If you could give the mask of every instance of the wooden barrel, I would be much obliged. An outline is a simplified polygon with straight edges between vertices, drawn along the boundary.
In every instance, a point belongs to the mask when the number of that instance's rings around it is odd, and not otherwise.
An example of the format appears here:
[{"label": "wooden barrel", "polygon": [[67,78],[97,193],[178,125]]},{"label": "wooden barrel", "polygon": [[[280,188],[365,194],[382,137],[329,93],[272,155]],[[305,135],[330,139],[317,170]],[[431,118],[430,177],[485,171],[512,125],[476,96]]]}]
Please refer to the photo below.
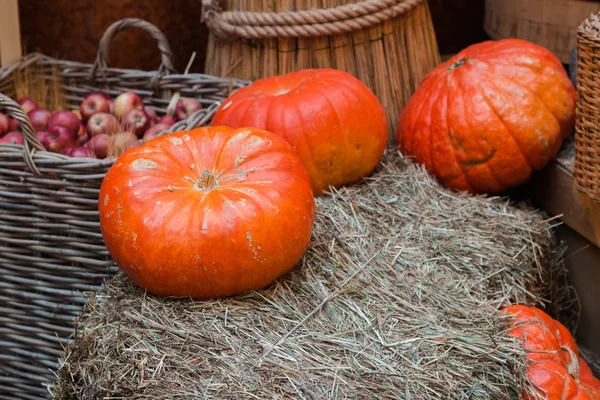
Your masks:
[{"label": "wooden barrel", "polygon": [[[387,112],[390,129],[389,142],[394,143],[395,131],[400,111],[424,78],[440,61],[436,38],[427,1],[423,0],[316,0],[265,0],[261,2],[233,0],[205,2],[205,18],[211,31],[206,57],[205,72],[211,75],[251,80],[282,74],[308,68],[335,68],[354,75],[368,86],[380,100]],[[300,11],[328,11],[317,16]],[[223,34],[223,26],[229,29],[225,38]],[[349,30],[348,25],[360,27]],[[259,17],[248,12],[260,13]],[[278,20],[286,20],[278,25]],[[322,22],[306,23],[317,20]],[[295,12],[291,18],[289,12]],[[333,34],[329,32],[344,32]]]}]

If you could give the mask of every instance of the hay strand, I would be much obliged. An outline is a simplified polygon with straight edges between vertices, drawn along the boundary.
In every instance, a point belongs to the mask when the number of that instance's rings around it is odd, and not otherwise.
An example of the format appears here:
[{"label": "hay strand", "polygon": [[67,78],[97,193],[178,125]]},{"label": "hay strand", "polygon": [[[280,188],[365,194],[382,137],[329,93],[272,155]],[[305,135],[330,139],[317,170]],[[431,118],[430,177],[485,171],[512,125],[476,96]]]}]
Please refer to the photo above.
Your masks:
[{"label": "hay strand", "polygon": [[160,399],[192,398],[213,399],[366,399],[370,398],[427,399],[462,398],[485,399],[517,398],[526,386],[524,352],[506,333],[505,320],[497,310],[510,302],[543,305],[550,300],[563,306],[570,293],[552,291],[566,287],[564,269],[560,259],[562,247],[552,241],[551,220],[532,209],[497,198],[488,199],[447,191],[432,180],[422,168],[409,163],[396,153],[387,154],[375,174],[363,182],[319,198],[312,242],[299,266],[266,289],[231,298],[202,301],[158,298],[147,294],[120,273],[95,298],[79,322],[78,336],[63,361],[53,399],[99,399],[103,398]]}]

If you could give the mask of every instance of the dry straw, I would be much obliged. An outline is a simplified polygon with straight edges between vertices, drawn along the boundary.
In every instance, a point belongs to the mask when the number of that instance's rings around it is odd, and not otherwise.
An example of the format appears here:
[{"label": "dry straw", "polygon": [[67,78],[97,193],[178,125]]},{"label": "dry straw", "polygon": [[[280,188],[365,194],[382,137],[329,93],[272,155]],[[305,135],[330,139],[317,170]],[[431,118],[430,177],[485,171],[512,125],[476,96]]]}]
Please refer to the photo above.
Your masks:
[{"label": "dry straw", "polygon": [[390,125],[390,143],[392,143],[399,112],[428,72],[440,62],[436,39],[427,2],[422,0],[365,0],[359,1],[337,0],[225,0],[227,1],[204,1],[205,19],[211,30],[207,53],[205,69],[211,75],[252,80],[309,68],[333,68],[348,72],[361,80],[377,95],[387,112]]},{"label": "dry straw", "polygon": [[559,248],[552,240],[551,221],[529,207],[508,204],[507,200],[479,198],[444,190],[421,168],[407,162],[397,154],[388,154],[375,174],[362,183],[338,191],[319,199],[312,242],[300,266],[265,290],[227,299],[204,301],[161,299],[147,294],[121,273],[107,283],[106,289],[94,296],[86,313],[79,321],[78,337],[63,360],[54,394],[55,399],[91,399],[114,398],[143,399],[422,399],[468,398],[496,399],[517,398],[526,385],[523,350],[506,336],[504,320],[496,310],[507,303],[528,303],[544,306],[545,300],[552,300],[559,315],[568,298]]}]

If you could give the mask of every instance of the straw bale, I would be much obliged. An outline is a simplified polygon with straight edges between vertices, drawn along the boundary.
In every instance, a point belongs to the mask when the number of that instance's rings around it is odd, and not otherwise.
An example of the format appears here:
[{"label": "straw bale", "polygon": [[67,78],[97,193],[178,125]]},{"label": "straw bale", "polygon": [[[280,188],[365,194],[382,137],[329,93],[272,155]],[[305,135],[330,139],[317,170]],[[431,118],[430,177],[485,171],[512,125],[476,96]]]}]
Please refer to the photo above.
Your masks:
[{"label": "straw bale", "polygon": [[420,168],[389,151],[372,177],[319,199],[312,242],[299,267],[267,288],[233,298],[204,301],[158,298],[147,294],[121,273],[108,282],[106,288],[95,296],[79,322],[78,336],[62,363],[54,393],[54,399],[90,399],[113,398],[144,399],[453,399],[465,398],[488,399],[518,398],[526,384],[523,350],[506,335],[506,321],[497,310],[510,302],[544,305],[552,299],[553,315],[558,315],[571,297],[563,280],[562,247],[552,239],[553,220],[526,205],[510,203],[507,199],[478,197],[444,190]]}]

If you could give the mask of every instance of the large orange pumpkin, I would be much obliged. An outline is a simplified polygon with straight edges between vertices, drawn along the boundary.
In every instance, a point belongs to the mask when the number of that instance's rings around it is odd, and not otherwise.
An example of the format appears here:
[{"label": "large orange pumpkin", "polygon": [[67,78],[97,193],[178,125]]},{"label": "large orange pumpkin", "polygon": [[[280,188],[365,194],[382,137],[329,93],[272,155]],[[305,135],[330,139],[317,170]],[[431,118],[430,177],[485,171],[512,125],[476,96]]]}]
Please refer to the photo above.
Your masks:
[{"label": "large orange pumpkin", "polygon": [[550,51],[535,44],[519,39],[505,39],[497,41],[487,41],[470,46],[433,70],[424,80],[401,113],[396,139],[402,153],[413,158],[420,163],[446,187],[480,193],[499,193],[528,181],[533,170],[539,170],[548,164],[556,155],[564,138],[570,134],[574,126],[576,93],[562,64]]},{"label": "large orange pumpkin", "polygon": [[[504,309],[505,313],[510,314],[514,319],[512,327],[509,331],[510,335],[523,341],[522,347],[526,350],[529,361],[528,378],[532,383],[537,394],[548,400],[587,400],[600,399],[600,380],[595,378],[586,362],[579,357],[577,346],[572,336],[564,326],[536,307],[520,305],[513,305]],[[526,391],[522,394],[524,399],[531,400],[539,398]]]},{"label": "large orange pumpkin", "polygon": [[367,86],[348,73],[330,69],[310,69],[258,80],[232,94],[217,111],[211,125],[225,125],[237,128],[247,126],[256,127],[278,134],[293,146],[311,176],[315,194],[319,195],[330,186],[337,187],[354,182],[370,174],[379,162],[386,147],[388,127],[385,112],[380,102]]},{"label": "large orange pumpkin", "polygon": [[117,264],[140,286],[157,295],[202,298],[229,296],[264,287],[293,268],[301,258],[309,243],[314,220],[315,204],[309,176],[290,145],[274,134],[250,128],[236,130],[226,127],[210,127],[164,135],[123,153],[109,170],[102,184],[99,196],[99,206],[101,229],[108,251]]}]

